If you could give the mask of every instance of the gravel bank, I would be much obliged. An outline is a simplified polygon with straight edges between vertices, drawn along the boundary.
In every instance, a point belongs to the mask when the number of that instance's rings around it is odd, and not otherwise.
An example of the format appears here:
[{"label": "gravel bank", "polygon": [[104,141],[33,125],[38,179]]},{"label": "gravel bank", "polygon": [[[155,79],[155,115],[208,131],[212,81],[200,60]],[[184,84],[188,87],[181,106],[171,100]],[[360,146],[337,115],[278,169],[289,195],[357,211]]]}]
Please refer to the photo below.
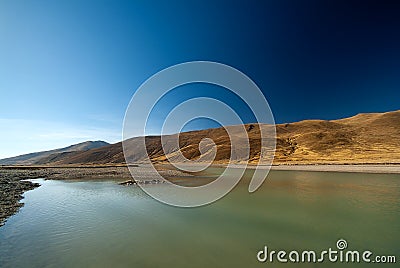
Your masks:
[{"label": "gravel bank", "polygon": [[8,217],[16,213],[23,204],[23,203],[18,202],[23,198],[22,194],[27,191],[31,190],[40,185],[38,184],[27,181],[22,181],[22,179],[28,179],[37,178],[36,172],[12,170],[14,171],[0,169],[0,226],[2,226]]}]

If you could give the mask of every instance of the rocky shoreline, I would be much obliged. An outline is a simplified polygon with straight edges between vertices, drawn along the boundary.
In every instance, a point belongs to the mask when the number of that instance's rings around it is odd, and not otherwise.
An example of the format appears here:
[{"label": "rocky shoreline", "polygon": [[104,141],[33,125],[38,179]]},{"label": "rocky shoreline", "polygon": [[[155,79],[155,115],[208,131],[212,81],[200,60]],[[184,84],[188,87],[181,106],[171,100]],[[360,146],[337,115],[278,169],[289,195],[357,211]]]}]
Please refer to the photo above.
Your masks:
[{"label": "rocky shoreline", "polygon": [[19,201],[23,198],[23,193],[27,191],[31,190],[41,185],[23,180],[26,179],[30,179],[37,178],[36,173],[28,172],[23,172],[13,171],[11,172],[0,169],[0,226],[4,225],[6,219],[17,212],[24,204]]}]

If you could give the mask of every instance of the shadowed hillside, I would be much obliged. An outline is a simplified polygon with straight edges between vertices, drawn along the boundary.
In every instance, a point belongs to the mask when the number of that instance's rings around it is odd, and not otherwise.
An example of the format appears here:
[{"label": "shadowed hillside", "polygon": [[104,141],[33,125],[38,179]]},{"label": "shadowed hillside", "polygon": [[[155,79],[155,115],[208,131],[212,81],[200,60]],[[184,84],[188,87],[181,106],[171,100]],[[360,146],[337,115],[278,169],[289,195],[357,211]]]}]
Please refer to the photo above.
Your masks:
[{"label": "shadowed hillside", "polygon": [[[322,120],[307,120],[294,123],[276,125],[277,140],[274,164],[304,164],[327,163],[400,163],[400,111],[393,112],[362,114],[343,119],[326,121]],[[166,154],[162,150],[160,136],[145,137],[147,151],[153,161],[158,162],[166,162],[166,156],[174,158],[179,148],[187,159],[202,161],[202,157],[212,153],[212,144],[206,145],[203,149],[203,154],[200,153],[199,144],[205,137],[213,140],[217,147],[215,163],[227,163],[230,156],[230,140],[224,127],[204,130],[179,133],[179,147],[170,144],[175,135],[165,136]],[[53,154],[34,163],[36,164],[96,164],[125,163],[121,142],[110,145],[82,152],[65,152]],[[250,141],[250,162],[255,163],[259,162],[260,148],[260,126],[256,124],[247,124],[245,129]],[[140,162],[146,155],[138,150],[139,143],[143,141],[143,137],[129,139],[129,159]],[[233,138],[235,143],[245,143],[246,137],[237,135]],[[235,132],[235,128],[239,129],[241,125],[228,127]]]},{"label": "shadowed hillside", "polygon": [[103,141],[87,141],[73,145],[63,148],[46,151],[32,153],[4,159],[0,159],[0,165],[30,165],[38,163],[45,163],[52,162],[58,155],[62,155],[67,154],[73,152],[80,152],[102,147],[110,144]]}]

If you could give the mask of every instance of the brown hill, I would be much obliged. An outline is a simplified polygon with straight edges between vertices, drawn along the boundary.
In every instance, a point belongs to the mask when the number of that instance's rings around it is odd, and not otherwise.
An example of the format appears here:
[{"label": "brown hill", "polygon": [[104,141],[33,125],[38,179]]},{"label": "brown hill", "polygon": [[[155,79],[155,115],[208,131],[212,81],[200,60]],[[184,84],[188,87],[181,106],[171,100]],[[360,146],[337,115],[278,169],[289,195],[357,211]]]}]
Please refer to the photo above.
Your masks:
[{"label": "brown hill", "polygon": [[109,143],[102,141],[88,141],[68,146],[68,147],[57,149],[26,154],[14,157],[7,158],[3,159],[0,159],[0,165],[31,165],[40,162],[46,163],[48,162],[52,162],[54,156],[66,154],[73,152],[81,152],[86,151],[92,149],[99,148],[103,146],[109,145]]},{"label": "brown hill", "polygon": [[[305,164],[328,163],[400,163],[400,111],[393,112],[361,114],[348,118],[328,121],[322,120],[307,120],[294,123],[276,125],[277,140],[274,164]],[[209,138],[213,140],[217,146],[215,162],[220,163],[226,163],[230,156],[230,141],[225,128],[217,128],[204,130],[187,132],[166,136],[166,152],[164,153],[161,146],[161,138],[157,136],[145,137],[147,150],[152,160],[158,162],[166,162],[166,155],[174,158],[178,149],[168,142],[179,134],[179,147],[185,157],[202,161],[199,144],[202,139]],[[82,152],[67,152],[59,154],[53,154],[46,159],[42,159],[34,164],[96,164],[125,163],[121,142],[110,145]],[[250,160],[253,164],[258,162],[260,149],[260,134],[259,125],[255,124],[245,125],[250,144]],[[129,139],[130,152],[132,152],[129,157],[133,160],[139,162],[144,159],[145,155],[137,150],[139,142],[143,142],[143,137]],[[247,137],[235,136],[235,142],[239,142]],[[207,155],[213,147],[206,147],[203,155]],[[232,130],[241,126],[230,126]]]}]

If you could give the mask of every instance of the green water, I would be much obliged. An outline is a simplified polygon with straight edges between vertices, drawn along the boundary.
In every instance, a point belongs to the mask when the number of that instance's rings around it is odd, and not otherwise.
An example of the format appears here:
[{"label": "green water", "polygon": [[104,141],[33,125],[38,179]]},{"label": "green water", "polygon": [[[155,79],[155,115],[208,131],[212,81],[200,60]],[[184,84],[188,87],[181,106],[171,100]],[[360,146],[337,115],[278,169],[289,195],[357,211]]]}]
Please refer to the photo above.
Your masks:
[{"label": "green water", "polygon": [[[248,180],[244,180],[229,194],[221,200],[204,207],[188,209],[171,207],[160,203],[150,198],[138,188],[120,186],[111,181],[70,182],[60,181],[40,181],[42,186],[25,194],[25,206],[0,229],[0,267],[238,267],[261,267],[294,266],[294,264],[258,263],[256,253],[265,246],[275,250],[323,250],[335,247],[339,238],[346,239],[349,249],[370,250],[376,255],[395,255],[399,266],[400,255],[400,175],[279,171],[273,171],[260,189],[252,194],[247,193]],[[301,263],[295,265],[301,267],[396,267],[396,263],[379,265],[327,263]],[[220,170],[209,170],[216,173]]]}]

